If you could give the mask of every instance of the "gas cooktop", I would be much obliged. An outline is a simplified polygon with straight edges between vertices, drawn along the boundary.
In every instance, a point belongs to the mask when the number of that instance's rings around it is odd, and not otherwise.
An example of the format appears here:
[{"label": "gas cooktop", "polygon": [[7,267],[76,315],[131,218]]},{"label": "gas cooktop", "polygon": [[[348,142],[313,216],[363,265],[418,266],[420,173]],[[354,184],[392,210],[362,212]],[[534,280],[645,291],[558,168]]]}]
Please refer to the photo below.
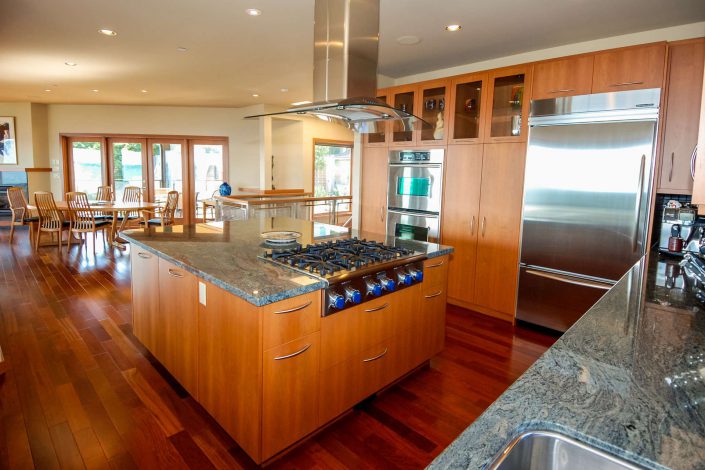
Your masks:
[{"label": "gas cooktop", "polygon": [[352,306],[395,291],[419,282],[423,280],[423,261],[427,255],[406,248],[387,245],[379,242],[355,238],[331,241],[303,246],[299,245],[289,248],[272,248],[265,251],[261,258],[292,269],[328,280],[329,286],[326,290],[323,315],[328,315]]}]

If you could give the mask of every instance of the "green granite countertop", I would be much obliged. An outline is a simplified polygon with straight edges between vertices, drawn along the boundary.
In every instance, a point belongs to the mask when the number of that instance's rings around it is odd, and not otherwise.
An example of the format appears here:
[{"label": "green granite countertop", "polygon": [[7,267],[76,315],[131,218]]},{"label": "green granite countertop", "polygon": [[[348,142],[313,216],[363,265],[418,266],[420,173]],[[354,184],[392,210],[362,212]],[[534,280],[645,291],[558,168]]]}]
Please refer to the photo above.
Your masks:
[{"label": "green granite countertop", "polygon": [[688,289],[688,282],[674,260],[665,259],[654,253],[642,259],[571,328],[432,463],[430,468],[484,468],[510,440],[526,430],[545,430],[559,432],[647,468],[705,469],[705,309]]},{"label": "green granite countertop", "polygon": [[300,273],[258,258],[265,251],[260,234],[272,230],[288,230],[303,233],[299,241],[303,245],[341,238],[366,238],[408,248],[432,258],[452,252],[452,248],[436,244],[386,237],[382,235],[348,229],[343,227],[284,217],[272,217],[243,220],[139,229],[123,232],[122,236],[131,244],[151,252],[257,306],[265,305],[327,287],[325,280]]}]

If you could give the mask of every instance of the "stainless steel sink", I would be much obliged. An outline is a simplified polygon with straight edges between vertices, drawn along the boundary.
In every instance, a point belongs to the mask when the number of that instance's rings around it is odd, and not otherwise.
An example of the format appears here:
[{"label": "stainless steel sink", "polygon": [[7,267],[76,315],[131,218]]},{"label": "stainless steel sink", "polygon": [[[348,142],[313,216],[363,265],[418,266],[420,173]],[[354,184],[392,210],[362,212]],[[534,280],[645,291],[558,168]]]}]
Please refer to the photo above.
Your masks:
[{"label": "stainless steel sink", "polygon": [[636,470],[640,468],[619,458],[613,456],[563,435],[557,433],[544,431],[529,431],[520,435],[509,443],[500,453],[487,469],[496,470],[627,470]]}]

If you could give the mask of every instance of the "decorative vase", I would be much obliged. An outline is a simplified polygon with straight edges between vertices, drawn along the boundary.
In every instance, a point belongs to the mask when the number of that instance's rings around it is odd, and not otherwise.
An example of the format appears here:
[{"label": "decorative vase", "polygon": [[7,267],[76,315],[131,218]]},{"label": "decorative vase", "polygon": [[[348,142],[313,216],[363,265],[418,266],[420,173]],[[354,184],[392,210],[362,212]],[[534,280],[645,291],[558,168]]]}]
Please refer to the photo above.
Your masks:
[{"label": "decorative vase", "polygon": [[219,194],[222,196],[227,196],[231,195],[232,191],[231,187],[227,182],[223,182],[219,187]]},{"label": "decorative vase", "polygon": [[437,118],[435,128],[433,133],[433,137],[435,140],[439,140],[443,138],[444,134],[444,128],[443,113],[439,112],[437,116]]}]

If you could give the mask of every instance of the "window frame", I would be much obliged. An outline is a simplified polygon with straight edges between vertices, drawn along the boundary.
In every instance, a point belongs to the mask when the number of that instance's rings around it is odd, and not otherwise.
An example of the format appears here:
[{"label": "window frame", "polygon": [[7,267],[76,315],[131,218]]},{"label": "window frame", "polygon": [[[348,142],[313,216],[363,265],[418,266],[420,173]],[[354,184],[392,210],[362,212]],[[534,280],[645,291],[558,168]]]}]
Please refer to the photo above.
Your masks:
[{"label": "window frame", "polygon": [[326,139],[322,139],[314,138],[312,148],[311,177],[311,191],[314,196],[315,194],[315,151],[317,145],[336,147],[345,147],[350,148],[350,193],[348,196],[352,197],[353,187],[353,172],[354,146],[354,142],[350,141]]}]

